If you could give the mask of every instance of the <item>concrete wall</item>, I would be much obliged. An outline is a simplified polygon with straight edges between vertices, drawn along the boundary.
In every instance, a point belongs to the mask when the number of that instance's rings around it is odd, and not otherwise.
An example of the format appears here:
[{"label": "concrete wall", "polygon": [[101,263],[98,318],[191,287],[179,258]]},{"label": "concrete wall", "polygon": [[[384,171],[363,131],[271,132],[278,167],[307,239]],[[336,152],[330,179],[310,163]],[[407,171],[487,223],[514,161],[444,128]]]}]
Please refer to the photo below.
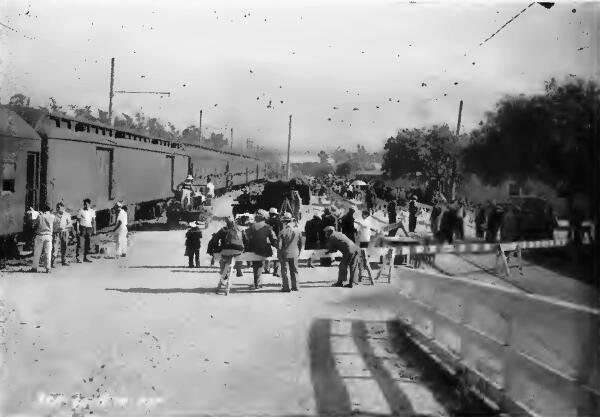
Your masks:
[{"label": "concrete wall", "polygon": [[600,387],[598,329],[599,311],[544,297],[525,294],[465,279],[412,273],[399,276],[401,287],[399,309],[399,317],[420,335],[424,336],[425,344],[441,352],[454,368],[465,367],[472,383],[489,398],[510,411],[522,414],[535,413],[548,416],[591,415],[600,409]]}]

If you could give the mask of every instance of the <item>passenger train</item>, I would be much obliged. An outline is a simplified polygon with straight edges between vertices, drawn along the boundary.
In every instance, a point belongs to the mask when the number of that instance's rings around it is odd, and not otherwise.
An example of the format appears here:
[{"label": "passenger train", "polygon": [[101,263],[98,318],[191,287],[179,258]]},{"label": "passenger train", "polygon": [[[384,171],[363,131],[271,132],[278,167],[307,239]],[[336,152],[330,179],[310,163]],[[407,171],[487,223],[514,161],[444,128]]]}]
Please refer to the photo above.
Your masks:
[{"label": "passenger train", "polygon": [[141,207],[151,205],[172,197],[174,189],[189,174],[204,179],[210,174],[217,190],[224,189],[227,176],[232,180],[232,185],[236,186],[264,179],[271,163],[237,153],[212,149],[201,145],[185,144],[147,136],[120,128],[46,113],[33,108],[0,106],[0,237],[12,236],[23,231],[25,214],[29,206],[37,210],[44,201],[53,208],[59,201],[75,212],[81,206],[83,198],[90,198],[97,211],[98,228],[110,223],[110,208],[121,199],[127,206],[131,220],[136,220]]}]

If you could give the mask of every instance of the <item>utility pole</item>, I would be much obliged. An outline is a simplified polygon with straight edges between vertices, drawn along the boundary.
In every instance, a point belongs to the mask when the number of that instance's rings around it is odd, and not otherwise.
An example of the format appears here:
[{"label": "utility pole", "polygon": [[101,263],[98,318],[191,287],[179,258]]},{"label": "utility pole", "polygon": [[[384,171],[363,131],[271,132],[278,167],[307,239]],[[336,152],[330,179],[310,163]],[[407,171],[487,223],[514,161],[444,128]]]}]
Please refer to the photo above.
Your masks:
[{"label": "utility pole", "polygon": [[457,138],[458,138],[460,130],[461,121],[463,106],[463,100],[460,100],[459,109],[458,121],[456,130],[456,134]]},{"label": "utility pole", "polygon": [[199,145],[202,145],[202,116],[203,112],[204,111],[200,110],[199,115]]},{"label": "utility pole", "polygon": [[232,127],[230,131],[231,133],[231,141],[230,148],[232,151],[233,147],[233,129]]},{"label": "utility pole", "polygon": [[111,65],[110,82],[109,101],[109,105],[108,116],[111,126],[112,124],[112,103],[114,95],[114,69],[115,57],[111,58]]},{"label": "utility pole", "polygon": [[[453,161],[453,167],[451,181],[451,200],[455,200],[456,188],[457,164],[456,155]],[[456,138],[458,142],[460,130],[462,114],[463,106],[463,100],[460,100],[459,109],[458,119],[456,131]]]},{"label": "utility pole", "polygon": [[289,126],[288,139],[287,158],[287,179],[289,182],[290,178],[290,151],[291,137],[292,119],[292,115],[290,115],[289,118]]},{"label": "utility pole", "polygon": [[109,106],[108,117],[112,126],[112,107],[114,95],[115,93],[124,94],[150,94],[165,95],[170,97],[170,92],[148,91],[114,91],[114,75],[115,59],[114,56],[111,60],[110,88],[109,97]]}]

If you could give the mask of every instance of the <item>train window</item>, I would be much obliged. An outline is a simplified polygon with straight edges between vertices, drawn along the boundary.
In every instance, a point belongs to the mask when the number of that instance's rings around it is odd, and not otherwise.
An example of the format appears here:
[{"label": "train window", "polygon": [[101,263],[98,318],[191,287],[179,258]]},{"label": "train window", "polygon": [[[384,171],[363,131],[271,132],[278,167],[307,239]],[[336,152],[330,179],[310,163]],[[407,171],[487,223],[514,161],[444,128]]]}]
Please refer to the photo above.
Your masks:
[{"label": "train window", "polygon": [[60,119],[56,118],[53,118],[53,119],[55,122],[57,128],[60,128]]},{"label": "train window", "polygon": [[14,193],[15,191],[16,167],[16,163],[12,161],[8,161],[4,160],[6,161],[2,161],[2,194]]},{"label": "train window", "polygon": [[75,126],[75,131],[78,132],[82,132],[87,129],[86,128],[85,124],[80,122],[77,122]]},{"label": "train window", "polygon": [[102,134],[104,137],[105,133],[105,129],[101,129]]}]

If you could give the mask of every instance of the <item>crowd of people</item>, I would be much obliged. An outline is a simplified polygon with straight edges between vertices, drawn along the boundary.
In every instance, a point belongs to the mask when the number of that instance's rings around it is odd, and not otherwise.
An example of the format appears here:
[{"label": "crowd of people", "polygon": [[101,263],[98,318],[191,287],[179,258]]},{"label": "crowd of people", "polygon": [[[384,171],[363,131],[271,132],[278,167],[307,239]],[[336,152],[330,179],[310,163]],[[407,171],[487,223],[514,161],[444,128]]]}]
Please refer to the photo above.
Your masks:
[{"label": "crowd of people", "polygon": [[[57,265],[56,259],[60,256],[60,265],[67,266],[71,263],[68,261],[67,250],[68,246],[75,245],[75,254],[74,259],[76,263],[92,262],[90,255],[92,251],[91,244],[92,238],[96,233],[96,212],[91,206],[91,199],[85,198],[81,208],[75,213],[67,209],[62,202],[58,202],[53,212],[48,204],[42,206],[41,210],[37,211],[30,208],[27,213],[27,223],[31,225],[33,233],[33,255],[31,272],[38,272],[40,268],[40,262],[43,258],[42,267],[47,274]],[[116,218],[115,225],[111,231],[114,237],[115,249],[115,258],[127,256],[127,207],[119,200],[112,209]]]}]

